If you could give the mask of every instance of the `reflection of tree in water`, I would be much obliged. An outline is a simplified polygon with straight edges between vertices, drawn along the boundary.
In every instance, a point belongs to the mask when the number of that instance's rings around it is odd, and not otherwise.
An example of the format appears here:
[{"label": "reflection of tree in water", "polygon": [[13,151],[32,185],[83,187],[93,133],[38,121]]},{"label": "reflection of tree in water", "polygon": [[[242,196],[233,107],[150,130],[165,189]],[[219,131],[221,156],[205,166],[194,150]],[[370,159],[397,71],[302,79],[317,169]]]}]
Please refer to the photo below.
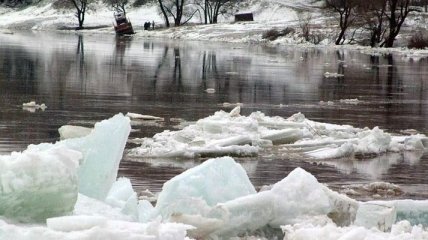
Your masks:
[{"label": "reflection of tree in water", "polygon": [[37,91],[36,87],[37,77],[36,70],[40,64],[40,60],[33,55],[21,49],[11,48],[2,48],[0,54],[0,55],[8,57],[2,59],[2,64],[1,62],[2,69],[1,74],[1,81],[6,81],[16,83],[15,87],[15,91],[30,93],[36,93]]},{"label": "reflection of tree in water", "polygon": [[82,89],[86,81],[85,80],[85,57],[83,36],[78,34],[78,39],[76,55],[76,62],[78,62],[78,77],[82,84]]},{"label": "reflection of tree in water", "polygon": [[218,74],[217,65],[217,61],[215,52],[209,51],[211,52],[203,51],[202,68],[202,88],[204,89],[208,88],[207,83],[207,81],[216,81],[218,78],[219,72]]},{"label": "reflection of tree in water", "polygon": [[173,79],[173,85],[175,86],[175,90],[178,92],[182,92],[184,89],[182,82],[182,74],[181,63],[180,50],[177,46],[175,49],[174,47],[174,60]]}]

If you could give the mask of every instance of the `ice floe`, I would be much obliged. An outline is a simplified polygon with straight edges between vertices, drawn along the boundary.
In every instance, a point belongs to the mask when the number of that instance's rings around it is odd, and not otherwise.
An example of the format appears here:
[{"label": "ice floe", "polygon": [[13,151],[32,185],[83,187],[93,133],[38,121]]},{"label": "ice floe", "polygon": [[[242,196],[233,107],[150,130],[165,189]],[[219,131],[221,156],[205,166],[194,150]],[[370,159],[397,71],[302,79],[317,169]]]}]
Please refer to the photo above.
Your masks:
[{"label": "ice floe", "polygon": [[164,118],[150,115],[145,115],[137,113],[131,113],[129,112],[125,115],[128,117],[132,119],[150,120],[162,120],[163,122]]},{"label": "ice floe", "polygon": [[[425,135],[420,134],[412,135],[392,135],[377,127],[371,128],[357,128],[347,125],[339,125],[319,122],[308,120],[303,114],[298,113],[288,118],[283,118],[278,116],[272,117],[267,116],[260,112],[254,112],[247,116],[240,115],[240,105],[229,112],[219,111],[213,115],[199,120],[195,123],[189,125],[178,131],[172,131],[168,130],[157,134],[150,138],[141,139],[141,146],[130,150],[130,154],[142,157],[155,158],[181,158],[208,157],[229,155],[248,156],[256,155],[262,150],[278,144],[279,150],[284,153],[290,152],[299,153],[316,159],[339,158],[359,156],[375,156],[384,154],[388,152],[421,151],[426,148],[428,141]],[[348,102],[358,102],[354,98]]]},{"label": "ice floe", "polygon": [[83,127],[79,126],[69,125],[62,125],[58,130],[60,136],[60,140],[68,139],[73,138],[77,138],[86,136],[91,133],[92,129],[92,128]]},{"label": "ice floe", "polygon": [[23,103],[22,106],[23,110],[25,110],[31,112],[35,112],[35,111],[40,109],[40,110],[44,111],[48,108],[47,107],[44,103],[40,104],[38,104],[34,101],[31,101],[27,103]]}]

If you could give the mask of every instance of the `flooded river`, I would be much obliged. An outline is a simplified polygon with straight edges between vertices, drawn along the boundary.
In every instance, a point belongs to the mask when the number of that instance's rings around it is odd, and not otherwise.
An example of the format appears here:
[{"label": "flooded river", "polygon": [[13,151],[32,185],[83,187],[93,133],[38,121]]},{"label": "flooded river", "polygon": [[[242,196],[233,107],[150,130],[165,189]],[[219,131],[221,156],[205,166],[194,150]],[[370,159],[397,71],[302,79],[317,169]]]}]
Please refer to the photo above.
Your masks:
[{"label": "flooded river", "polygon": [[[25,149],[28,144],[55,141],[59,139],[58,128],[66,124],[89,126],[100,120],[108,118],[119,112],[131,112],[164,117],[164,121],[133,124],[130,139],[151,136],[166,129],[176,130],[180,124],[206,117],[219,110],[232,110],[223,103],[243,103],[241,114],[247,115],[255,111],[261,111],[267,115],[287,117],[298,112],[304,113],[307,118],[318,121],[372,128],[376,126],[393,133],[411,129],[428,134],[428,59],[413,60],[394,55],[384,56],[371,56],[354,50],[286,47],[271,47],[218,43],[192,42],[152,39],[119,39],[111,35],[18,32],[14,34],[0,34],[0,153],[4,154]],[[247,171],[252,182],[257,188],[274,183],[285,177],[294,168],[300,166],[315,175],[319,181],[337,190],[377,181],[394,183],[401,187],[402,193],[385,197],[423,199],[428,198],[428,155],[421,153],[390,154],[368,159],[347,159],[318,162],[309,159],[295,158],[291,155],[281,156],[263,153],[257,157],[237,159]],[[158,192],[165,181],[204,160],[139,159],[125,156],[118,175],[130,177],[138,192],[145,189]],[[48,105],[46,110],[29,111],[22,108],[22,103],[32,101]],[[339,100],[359,98],[360,104],[346,104]],[[373,195],[363,194],[354,197],[361,199],[371,199]],[[213,88],[215,93],[205,92],[209,88]],[[127,149],[137,146],[129,142]]]}]

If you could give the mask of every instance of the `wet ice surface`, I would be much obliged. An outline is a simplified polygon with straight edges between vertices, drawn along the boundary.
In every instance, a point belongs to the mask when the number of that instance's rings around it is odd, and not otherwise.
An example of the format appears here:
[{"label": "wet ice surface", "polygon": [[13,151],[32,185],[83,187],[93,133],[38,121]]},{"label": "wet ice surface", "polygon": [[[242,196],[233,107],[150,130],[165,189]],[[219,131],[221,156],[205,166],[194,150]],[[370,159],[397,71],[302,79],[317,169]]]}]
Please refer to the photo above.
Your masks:
[{"label": "wet ice surface", "polygon": [[[221,109],[230,110],[238,103],[242,103],[241,115],[247,115],[255,111],[261,111],[267,115],[288,117],[297,112],[303,112],[308,119],[338,124],[348,124],[358,127],[379,127],[393,133],[398,133],[402,130],[414,129],[421,133],[428,134],[427,112],[428,96],[424,81],[428,73],[427,58],[418,62],[410,61],[399,56],[372,57],[355,51],[339,50],[285,48],[277,49],[258,46],[195,42],[167,42],[159,40],[116,39],[112,36],[94,36],[88,35],[32,33],[26,32],[12,35],[0,35],[0,65],[2,74],[0,80],[0,152],[4,153],[25,148],[29,144],[59,140],[58,128],[66,124],[90,127],[97,121],[108,118],[119,112],[129,112],[162,117],[164,121],[147,121],[133,120],[130,139],[149,137],[166,129],[174,130],[179,126],[208,116]],[[284,178],[290,171],[299,166],[312,173],[320,182],[328,184],[331,188],[350,194],[357,199],[409,198],[426,200],[428,185],[428,155],[410,154],[391,154],[374,158],[313,161],[292,154],[278,155],[273,151],[265,151],[254,157],[236,159],[242,164],[256,188],[272,184]],[[157,193],[165,181],[204,160],[145,159],[125,156],[118,175],[130,177],[138,192],[147,189]],[[390,182],[398,185],[403,192],[395,193],[378,190],[371,191],[366,185],[372,182]],[[22,108],[22,104],[31,101],[45,103],[48,109],[31,112]],[[340,99],[358,99],[358,104],[348,104]],[[325,77],[326,72],[344,75],[336,77]],[[128,142],[128,149],[137,145]],[[215,93],[208,93],[206,89],[214,89]],[[319,104],[329,101],[333,104]]]}]

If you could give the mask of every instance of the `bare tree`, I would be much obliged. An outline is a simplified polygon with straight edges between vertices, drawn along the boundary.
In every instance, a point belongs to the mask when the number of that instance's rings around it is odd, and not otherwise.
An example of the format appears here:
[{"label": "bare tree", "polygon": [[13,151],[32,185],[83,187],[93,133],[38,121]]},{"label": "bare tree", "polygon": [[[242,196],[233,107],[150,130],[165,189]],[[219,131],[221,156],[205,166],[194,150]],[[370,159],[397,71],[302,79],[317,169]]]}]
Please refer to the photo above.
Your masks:
[{"label": "bare tree", "polygon": [[411,0],[386,0],[389,6],[386,17],[388,20],[389,25],[388,28],[388,33],[385,40],[385,41],[380,45],[388,48],[393,46],[396,36],[398,35],[405,20],[408,15],[412,10],[410,6],[410,4]]},{"label": "bare tree", "polygon": [[113,8],[113,10],[117,12],[122,12],[125,16],[126,14],[126,5],[130,2],[127,0],[104,0],[105,3],[112,8]]},{"label": "bare tree", "polygon": [[345,34],[349,27],[352,26],[355,21],[356,21],[357,17],[356,11],[361,1],[357,0],[325,0],[326,6],[331,9],[339,15],[339,20],[338,18],[339,24],[340,32],[335,42],[336,45],[344,44],[343,43],[345,39]]},{"label": "bare tree", "polygon": [[358,8],[358,13],[361,17],[364,27],[364,29],[368,31],[370,35],[370,46],[373,47],[380,45],[384,38],[387,28],[386,24],[387,24],[386,14],[387,8],[387,0],[373,0],[364,4],[360,4]]},{"label": "bare tree", "polygon": [[198,7],[199,6],[204,14],[204,23],[207,24],[207,23],[214,24],[218,22],[218,16],[222,15],[223,14],[227,14],[233,12],[233,11],[242,0],[196,0],[195,3]]},{"label": "bare tree", "polygon": [[310,12],[298,11],[297,10],[297,14],[299,26],[302,32],[302,35],[305,40],[308,41],[310,40],[310,27],[312,20],[312,16]]},{"label": "bare tree", "polygon": [[83,29],[84,19],[85,21],[85,15],[88,3],[89,0],[70,0],[73,4],[76,10],[75,16],[78,18],[78,23],[79,25],[77,29]]},{"label": "bare tree", "polygon": [[[164,14],[165,21],[167,28],[169,25],[169,16],[173,19],[175,26],[179,26],[188,22],[194,15],[197,11],[189,8],[190,4],[189,5],[188,0],[158,0],[163,16]],[[187,20],[183,20],[186,16]]]},{"label": "bare tree", "polygon": [[165,24],[166,27],[170,27],[170,24],[169,20],[168,15],[163,4],[162,0],[158,0],[159,6],[159,7],[164,18]]}]

